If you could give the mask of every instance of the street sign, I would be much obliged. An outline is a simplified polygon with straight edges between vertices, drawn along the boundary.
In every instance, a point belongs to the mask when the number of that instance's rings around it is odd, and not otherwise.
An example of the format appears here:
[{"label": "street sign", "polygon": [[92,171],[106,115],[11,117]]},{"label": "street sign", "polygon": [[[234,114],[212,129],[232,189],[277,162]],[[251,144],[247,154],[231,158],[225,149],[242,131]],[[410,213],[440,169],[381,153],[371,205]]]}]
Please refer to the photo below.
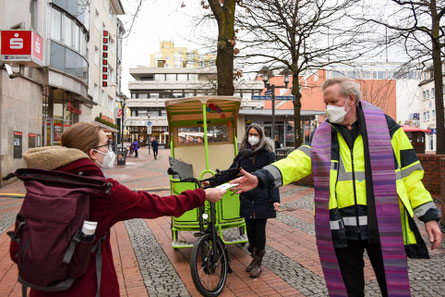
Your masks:
[{"label": "street sign", "polygon": [[150,135],[152,134],[152,126],[150,125],[148,126],[147,127],[147,134]]},{"label": "street sign", "polygon": [[251,96],[251,99],[254,100],[272,100],[272,96]]},{"label": "street sign", "polygon": [[150,122],[149,120],[147,123],[147,126],[151,126],[152,124],[151,120]]},{"label": "street sign", "polygon": [[295,96],[291,95],[292,96],[277,96],[276,95],[275,100],[295,100]]},{"label": "street sign", "polygon": [[[252,96],[251,99],[254,100],[272,100],[272,96]],[[275,100],[295,100],[295,96],[275,96]]]}]

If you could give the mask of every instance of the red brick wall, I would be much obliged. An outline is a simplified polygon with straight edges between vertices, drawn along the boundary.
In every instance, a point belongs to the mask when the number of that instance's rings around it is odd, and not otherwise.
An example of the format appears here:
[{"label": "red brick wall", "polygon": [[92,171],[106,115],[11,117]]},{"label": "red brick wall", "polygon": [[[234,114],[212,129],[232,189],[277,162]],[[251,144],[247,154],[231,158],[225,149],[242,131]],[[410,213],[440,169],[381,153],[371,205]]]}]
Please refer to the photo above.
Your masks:
[{"label": "red brick wall", "polygon": [[[441,161],[443,165],[445,159],[445,155],[423,154],[417,154],[418,157],[424,169],[425,173],[423,180],[422,180],[427,190],[429,190],[432,195],[436,197],[440,196],[441,190],[441,168],[444,169],[441,165]],[[445,184],[444,186],[442,191],[445,192]]]}]

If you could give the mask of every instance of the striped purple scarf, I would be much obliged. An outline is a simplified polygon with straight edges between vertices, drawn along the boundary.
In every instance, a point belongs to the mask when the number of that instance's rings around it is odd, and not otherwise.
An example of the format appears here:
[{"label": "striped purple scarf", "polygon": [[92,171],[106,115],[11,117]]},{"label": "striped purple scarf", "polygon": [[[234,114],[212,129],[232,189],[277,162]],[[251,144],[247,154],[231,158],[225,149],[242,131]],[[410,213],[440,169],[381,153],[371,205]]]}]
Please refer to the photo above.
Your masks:
[{"label": "striped purple scarf", "polygon": [[[386,119],[382,109],[362,100],[361,105],[363,109],[368,137],[370,161],[378,227],[387,287],[389,296],[411,296],[410,292],[407,263],[403,240],[398,196],[396,189],[396,182],[393,153]],[[347,295],[333,245],[330,227],[329,204],[329,194],[331,159],[331,135],[332,129],[330,124],[324,122],[316,129],[312,142],[311,153],[315,190],[315,225],[318,251],[330,297]]]}]

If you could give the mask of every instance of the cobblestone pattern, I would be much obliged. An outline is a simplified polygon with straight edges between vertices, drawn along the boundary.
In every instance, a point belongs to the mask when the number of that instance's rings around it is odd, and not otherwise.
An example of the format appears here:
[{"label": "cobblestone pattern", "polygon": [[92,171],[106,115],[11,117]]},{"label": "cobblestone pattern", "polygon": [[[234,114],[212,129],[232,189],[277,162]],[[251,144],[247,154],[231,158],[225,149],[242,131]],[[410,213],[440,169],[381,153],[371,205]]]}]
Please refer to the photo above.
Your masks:
[{"label": "cobblestone pattern", "polygon": [[190,296],[189,292],[166,255],[165,255],[161,246],[157,243],[156,239],[147,225],[142,219],[126,220],[125,225],[139,264],[141,273],[147,290],[150,297]]},{"label": "cobblestone pattern", "polygon": [[7,230],[15,221],[17,214],[17,212],[13,211],[15,212],[8,212],[0,214],[0,234]]}]

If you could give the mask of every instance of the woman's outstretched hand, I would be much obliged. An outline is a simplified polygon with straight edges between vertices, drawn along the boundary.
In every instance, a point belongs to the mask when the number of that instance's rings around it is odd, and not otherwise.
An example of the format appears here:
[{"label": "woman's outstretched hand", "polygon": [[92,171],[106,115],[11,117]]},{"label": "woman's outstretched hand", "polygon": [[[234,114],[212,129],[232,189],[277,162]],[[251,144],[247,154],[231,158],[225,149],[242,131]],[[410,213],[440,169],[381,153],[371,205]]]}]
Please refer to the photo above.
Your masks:
[{"label": "woman's outstretched hand", "polygon": [[206,200],[210,201],[215,203],[220,200],[225,193],[227,191],[214,188],[209,188],[204,190],[206,193]]},{"label": "woman's outstretched hand", "polygon": [[247,172],[243,169],[241,167],[240,172],[243,176],[238,178],[231,181],[230,180],[230,184],[236,184],[238,185],[232,188],[231,187],[231,191],[235,191],[238,195],[239,194],[243,192],[249,191],[253,189],[258,186],[259,182],[257,177]]}]

